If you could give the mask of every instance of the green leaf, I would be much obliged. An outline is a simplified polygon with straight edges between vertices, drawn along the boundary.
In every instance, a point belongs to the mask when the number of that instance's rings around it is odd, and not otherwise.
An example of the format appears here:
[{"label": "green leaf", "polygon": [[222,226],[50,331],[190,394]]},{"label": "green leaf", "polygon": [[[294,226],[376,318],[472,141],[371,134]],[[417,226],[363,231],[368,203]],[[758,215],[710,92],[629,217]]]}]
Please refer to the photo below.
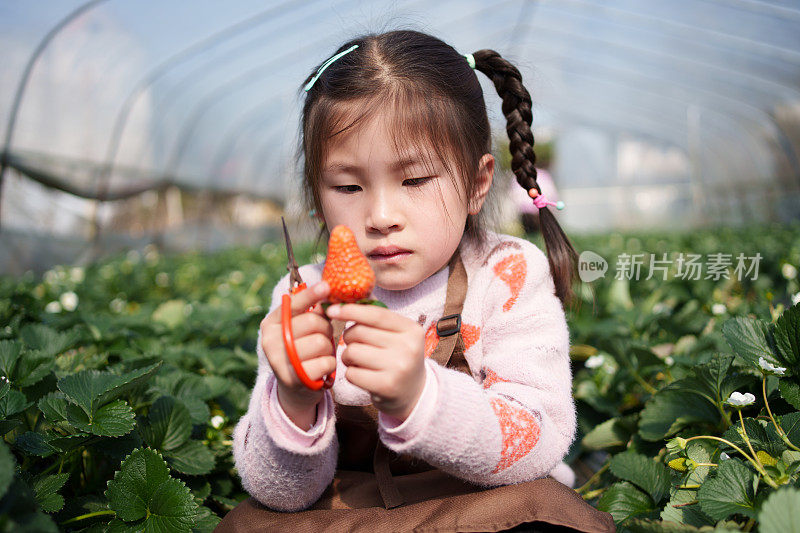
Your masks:
[{"label": "green leaf", "polygon": [[184,483],[176,479],[170,478],[156,489],[151,500],[150,514],[146,521],[146,529],[150,530],[175,532],[184,531],[191,531],[195,523],[198,507],[189,490]]},{"label": "green leaf", "polygon": [[67,417],[66,411],[67,407],[67,402],[66,397],[61,391],[55,391],[46,395],[39,400],[38,406],[47,420],[54,424],[59,422],[66,421]]},{"label": "green leaf", "polygon": [[210,418],[210,411],[208,405],[201,399],[184,396],[183,397],[179,396],[178,399],[185,405],[189,412],[193,423],[202,425],[207,423]]},{"label": "green leaf", "polygon": [[21,412],[31,405],[27,400],[24,394],[17,390],[11,389],[4,397],[0,398],[0,419],[9,417]]},{"label": "green leaf", "polygon": [[0,376],[0,399],[1,399],[10,391],[11,387],[9,380],[4,376]]},{"label": "green leaf", "polygon": [[29,431],[16,436],[15,446],[30,455],[34,455],[44,457],[60,452],[58,448],[50,444],[48,437],[41,433]]},{"label": "green leaf", "polygon": [[200,506],[196,518],[196,522],[194,528],[194,532],[205,533],[212,533],[217,526],[221,522],[221,518],[212,512],[208,507]]},{"label": "green leaf", "polygon": [[146,530],[144,525],[145,519],[130,523],[122,521],[114,518],[108,525],[108,527],[105,531],[105,533],[141,533]]},{"label": "green leaf", "polygon": [[124,400],[118,400],[98,408],[90,418],[82,410],[72,404],[67,405],[67,419],[71,425],[79,429],[99,436],[116,437],[127,434],[135,428],[134,413],[131,407]]},{"label": "green leaf", "polygon": [[656,507],[650,497],[646,494],[638,489],[631,483],[624,481],[613,484],[605,491],[598,502],[597,508],[602,511],[609,512],[612,516],[616,524],[619,524],[634,516],[643,515],[648,518],[655,517]]},{"label": "green leaf", "polygon": [[163,362],[159,362],[140,368],[135,369],[129,372],[119,375],[116,383],[101,394],[98,400],[100,404],[103,404],[120,397],[139,386],[147,382],[157,371],[161,366]]},{"label": "green leaf", "polygon": [[2,499],[11,483],[14,476],[15,468],[15,461],[13,455],[6,444],[2,441],[0,441],[0,499]]},{"label": "green leaf", "polygon": [[759,533],[800,533],[800,490],[792,487],[786,487],[772,493],[764,502],[758,515],[759,519]]},{"label": "green leaf", "polygon": [[[631,425],[623,422],[622,418],[616,417],[608,420],[594,427],[589,433],[585,435],[582,441],[582,446],[587,449],[592,450],[599,450],[617,447],[625,445],[630,439],[632,432],[628,426]],[[630,423],[630,417],[626,417]]]},{"label": "green leaf", "polygon": [[800,384],[794,382],[786,379],[781,379],[779,383],[779,388],[782,398],[785,400],[795,408],[800,410]]},{"label": "green leaf", "polygon": [[63,486],[69,478],[69,473],[63,473],[54,475],[47,476],[34,482],[33,487],[37,501],[44,512],[50,513],[58,511],[62,509],[64,505],[64,498],[58,492]]},{"label": "green leaf", "polygon": [[712,424],[718,423],[721,416],[714,404],[685,387],[687,382],[683,380],[678,380],[659,391],[647,401],[641,413],[639,425],[639,432],[643,439],[651,441],[657,441],[674,434],[681,429],[693,423],[704,422]]},{"label": "green leaf", "polygon": [[0,343],[0,374],[6,376],[9,380],[13,377],[17,362],[23,345],[17,341],[3,340]]},{"label": "green leaf", "polygon": [[[771,422],[749,418],[743,418],[744,426],[751,444],[756,451],[761,450],[765,451],[775,457],[779,457],[787,447],[777,433]],[[743,436],[738,432],[742,430],[741,423],[734,422],[734,424],[723,434],[723,438],[727,439],[741,448],[747,450],[747,445],[744,441]]]},{"label": "green leaf", "polygon": [[193,498],[189,489],[180,481],[170,477],[168,467],[158,453],[153,450],[145,448],[136,450],[123,462],[120,469],[109,483],[106,493],[110,508],[116,512],[119,519],[129,522],[145,519],[142,524],[145,530],[154,531],[181,531],[189,532],[194,524],[198,507]]},{"label": "green leaf", "polygon": [[698,491],[698,497],[702,510],[710,517],[715,520],[722,520],[735,513],[742,514],[751,518],[756,518],[754,482],[756,478],[753,472],[738,459],[733,458],[722,461],[718,468],[716,477],[705,482]]},{"label": "green leaf", "polygon": [[645,456],[632,451],[626,451],[613,457],[610,464],[611,472],[619,478],[631,482],[649,494],[653,501],[657,504],[669,493],[670,485],[670,474],[665,466]]},{"label": "green leaf", "polygon": [[[690,525],[681,524],[674,521],[654,521],[635,518],[628,521],[625,525],[625,531],[632,533],[695,533],[700,530]],[[716,533],[721,530],[715,530]]]},{"label": "green leaf", "polygon": [[800,442],[800,412],[794,412],[778,417],[778,423],[785,433],[790,442],[792,442],[796,447]]},{"label": "green leaf", "polygon": [[132,388],[141,384],[153,375],[160,366],[161,362],[120,375],[94,370],[86,370],[63,377],[58,382],[58,387],[69,399],[73,403],[83,410],[87,417],[91,418],[95,409],[99,406],[116,399]]},{"label": "green leaf", "polygon": [[149,424],[141,426],[140,432],[147,445],[153,448],[163,450],[171,450],[179,447],[189,439],[192,427],[192,421],[188,410],[181,402],[170,396],[162,396],[151,406],[148,416]]},{"label": "green leaf", "polygon": [[5,532],[58,533],[59,529],[50,517],[39,510],[33,491],[20,477],[15,477],[5,496],[2,501],[2,511],[0,515],[0,524]]},{"label": "green leaf", "polygon": [[707,525],[714,525],[715,521],[703,513],[697,500],[697,491],[684,489],[674,489],[670,499],[661,513],[660,518],[664,521],[690,525],[690,526],[701,527]]},{"label": "green leaf", "polygon": [[723,335],[736,354],[760,371],[760,367],[758,363],[760,357],[777,366],[781,366],[782,362],[775,357],[772,347],[774,340],[768,324],[760,320],[750,318],[738,317],[726,321],[722,328]]},{"label": "green leaf", "polygon": [[171,450],[164,453],[170,465],[176,470],[182,473],[192,475],[203,475],[208,473],[214,468],[215,462],[214,456],[210,449],[201,442],[196,440],[192,440],[185,443],[177,449]]},{"label": "green leaf", "polygon": [[99,401],[100,396],[105,392],[115,387],[119,382],[119,376],[108,372],[103,372],[95,370],[84,370],[74,374],[68,375],[59,380],[57,386],[68,398],[72,403],[84,411],[87,417],[91,417]]},{"label": "green leaf", "polygon": [[776,321],[774,334],[777,347],[783,363],[793,374],[797,375],[800,365],[800,302],[785,311]]},{"label": "green leaf", "polygon": [[[692,441],[687,446],[686,451],[686,455],[696,463],[711,463],[713,455],[717,452],[716,444],[708,441]],[[700,484],[704,483],[712,468],[708,466],[696,466],[693,471],[689,472],[685,480],[684,484]]]},{"label": "green leaf", "polygon": [[77,342],[80,337],[80,333],[74,329],[69,332],[58,332],[42,324],[29,324],[22,328],[20,332],[20,337],[27,347],[33,350],[36,350],[52,358],[53,357],[65,351]]},{"label": "green leaf", "polygon": [[40,381],[51,372],[55,364],[55,360],[49,355],[36,351],[27,351],[20,359],[17,364],[15,385],[20,388],[32,386]]},{"label": "green leaf", "polygon": [[712,397],[717,397],[722,389],[723,383],[728,376],[734,357],[726,355],[715,354],[710,362],[695,367],[695,374],[697,379],[699,379],[712,394]]},{"label": "green leaf", "polygon": [[213,392],[209,386],[201,377],[187,372],[178,371],[165,375],[155,376],[156,389],[166,396],[173,396],[184,404],[188,410],[193,424],[206,424],[210,417],[210,412],[205,400],[213,398]]}]

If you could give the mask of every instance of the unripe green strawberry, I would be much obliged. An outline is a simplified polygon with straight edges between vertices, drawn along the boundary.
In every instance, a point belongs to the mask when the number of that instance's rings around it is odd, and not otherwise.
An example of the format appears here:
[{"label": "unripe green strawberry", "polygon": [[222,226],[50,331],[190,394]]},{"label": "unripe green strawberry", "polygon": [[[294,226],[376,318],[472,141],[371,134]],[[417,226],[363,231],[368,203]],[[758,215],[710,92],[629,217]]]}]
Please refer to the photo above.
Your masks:
[{"label": "unripe green strawberry", "polygon": [[328,299],[330,303],[352,303],[369,297],[376,280],[375,275],[366,258],[358,248],[354,234],[347,226],[337,225],[331,232],[325,266],[321,278],[328,283],[331,289]]}]

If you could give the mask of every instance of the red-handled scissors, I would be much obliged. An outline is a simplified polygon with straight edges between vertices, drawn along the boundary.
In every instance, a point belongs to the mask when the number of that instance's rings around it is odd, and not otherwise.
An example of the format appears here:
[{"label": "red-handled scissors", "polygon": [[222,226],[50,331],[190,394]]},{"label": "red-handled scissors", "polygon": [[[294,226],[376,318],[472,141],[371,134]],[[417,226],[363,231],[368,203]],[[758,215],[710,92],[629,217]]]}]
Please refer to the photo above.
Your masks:
[{"label": "red-handled scissors", "polygon": [[289,293],[282,296],[281,320],[285,350],[291,363],[302,383],[310,389],[317,390],[324,388],[331,388],[335,379],[335,371],[331,372],[324,380],[311,380],[304,370],[296,350],[291,324],[292,315],[290,294],[298,294],[307,288],[299,273],[299,269],[294,257],[291,242],[285,222],[282,216],[283,228],[285,239],[288,260],[287,269],[290,275]]}]

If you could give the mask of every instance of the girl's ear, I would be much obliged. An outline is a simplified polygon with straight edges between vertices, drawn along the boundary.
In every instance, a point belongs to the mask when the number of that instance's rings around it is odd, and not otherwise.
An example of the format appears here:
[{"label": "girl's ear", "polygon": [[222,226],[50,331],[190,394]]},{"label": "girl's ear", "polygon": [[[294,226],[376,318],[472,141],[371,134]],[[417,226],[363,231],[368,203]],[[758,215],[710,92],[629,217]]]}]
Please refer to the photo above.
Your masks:
[{"label": "girl's ear", "polygon": [[492,155],[487,153],[482,156],[478,164],[477,181],[477,185],[473,196],[470,200],[468,213],[471,215],[477,215],[480,211],[492,184],[495,164],[495,159]]}]

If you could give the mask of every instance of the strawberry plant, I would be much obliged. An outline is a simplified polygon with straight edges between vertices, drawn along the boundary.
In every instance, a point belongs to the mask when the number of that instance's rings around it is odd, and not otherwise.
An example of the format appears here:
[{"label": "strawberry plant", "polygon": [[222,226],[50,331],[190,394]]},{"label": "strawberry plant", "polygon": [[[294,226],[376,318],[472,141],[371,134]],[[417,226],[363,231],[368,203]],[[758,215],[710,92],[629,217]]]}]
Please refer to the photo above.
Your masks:
[{"label": "strawberry plant", "polygon": [[[795,427],[800,419],[799,351],[800,313],[797,302],[799,289],[795,265],[800,263],[800,249],[795,229],[774,228],[768,237],[763,229],[737,232],[731,230],[675,236],[654,234],[604,236],[582,246],[607,257],[632,251],[741,252],[762,253],[761,274],[757,279],[683,280],[674,278],[627,280],[612,276],[592,285],[600,304],[592,309],[583,308],[571,314],[571,330],[577,335],[572,350],[575,374],[574,386],[582,437],[571,450],[577,466],[590,463],[593,467],[577,491],[598,507],[611,513],[622,531],[697,531],[701,530],[788,531],[777,526],[796,522],[790,512],[799,505],[798,476],[800,435]],[[593,301],[585,294],[584,303]]]},{"label": "strawberry plant", "polygon": [[[247,406],[256,373],[255,336],[277,280],[287,272],[282,237],[261,247],[208,254],[161,255],[153,246],[84,267],[57,266],[40,276],[0,277],[0,531],[211,531],[223,516],[247,496],[239,484],[231,456],[231,431]],[[613,271],[580,289],[582,308],[568,312],[580,435],[569,457],[581,479],[580,495],[613,515],[623,531],[685,531],[706,530],[790,531],[799,522],[791,513],[797,508],[800,455],[800,356],[797,352],[798,312],[791,299],[800,292],[796,268],[800,261],[797,225],[673,233],[627,233],[572,237],[578,250],[591,250],[607,259],[636,252],[760,253],[762,258],[757,279],[616,278]],[[309,242],[295,244],[298,264],[323,260]]]}]

